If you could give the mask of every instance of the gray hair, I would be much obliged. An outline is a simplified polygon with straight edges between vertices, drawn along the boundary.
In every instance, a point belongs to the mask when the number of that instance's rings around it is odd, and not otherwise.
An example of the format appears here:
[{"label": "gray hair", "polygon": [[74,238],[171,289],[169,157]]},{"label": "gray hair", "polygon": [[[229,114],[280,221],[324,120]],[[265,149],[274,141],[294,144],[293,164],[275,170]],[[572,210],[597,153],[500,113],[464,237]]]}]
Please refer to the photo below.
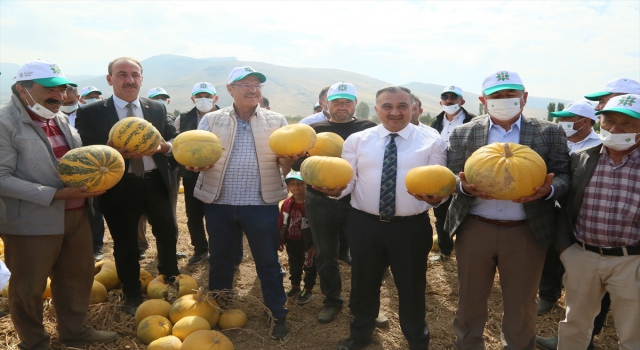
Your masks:
[{"label": "gray hair", "polygon": [[72,94],[77,97],[78,93],[77,87],[71,86],[72,85],[67,85],[66,93],[68,94]]},{"label": "gray hair", "polygon": [[377,104],[378,97],[384,92],[397,93],[402,91],[408,93],[411,97],[412,95],[412,102],[415,97],[412,93],[411,90],[405,87],[401,86],[389,86],[381,89],[377,91],[375,98],[375,103]]},{"label": "gray hair", "polygon": [[328,91],[330,87],[331,86],[325,86],[320,92],[319,96],[319,100],[322,100],[327,97]]},{"label": "gray hair", "polygon": [[11,86],[11,90],[14,95],[19,96],[19,92],[17,90],[16,86],[21,86],[27,90],[31,90],[32,89],[35,82],[31,80],[27,80],[23,81],[19,81],[15,83]]}]

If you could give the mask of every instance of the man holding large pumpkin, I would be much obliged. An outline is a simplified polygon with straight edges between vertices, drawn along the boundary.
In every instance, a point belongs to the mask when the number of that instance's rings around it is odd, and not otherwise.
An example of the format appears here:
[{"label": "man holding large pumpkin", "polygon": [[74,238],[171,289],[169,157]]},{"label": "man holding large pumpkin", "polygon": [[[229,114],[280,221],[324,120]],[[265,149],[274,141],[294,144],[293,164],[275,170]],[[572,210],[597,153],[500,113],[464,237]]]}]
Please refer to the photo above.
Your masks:
[{"label": "man holding large pumpkin", "polygon": [[[457,337],[453,344],[455,349],[475,349],[484,348],[483,332],[488,315],[487,301],[492,289],[495,273],[499,269],[504,305],[504,313],[502,330],[504,347],[516,349],[535,349],[536,295],[547,249],[554,239],[555,225],[554,207],[556,199],[567,193],[570,181],[569,168],[569,155],[566,134],[558,125],[544,120],[526,117],[522,113],[528,95],[518,74],[512,71],[501,70],[487,76],[482,85],[483,93],[480,99],[490,115],[478,117],[453,129],[449,141],[447,166],[460,177],[458,189],[451,202],[445,227],[451,235],[458,235],[455,245],[459,282],[459,300],[453,327]],[[520,169],[514,169],[510,173],[522,173],[541,172],[540,179],[533,181],[521,178],[511,179],[519,186],[512,190],[529,194],[512,200],[493,199],[491,190],[468,181],[463,169],[495,169],[497,165],[487,156],[484,160],[468,161],[475,150],[498,141],[495,150],[504,149],[505,156],[510,156],[512,148],[526,155],[518,161]],[[500,172],[490,176],[500,187],[510,185]],[[540,165],[531,164],[525,158],[537,159],[533,152],[537,153],[540,164],[546,165],[546,177]],[[528,150],[513,144],[528,146]],[[505,157],[497,153],[498,160]],[[511,146],[502,146],[511,141]]]},{"label": "man holding large pumpkin", "polygon": [[410,124],[413,104],[410,89],[398,86],[390,86],[377,91],[375,111],[383,124],[352,134],[344,143],[342,157],[350,163],[354,170],[353,180],[345,187],[333,189],[316,188],[332,198],[341,199],[350,194],[352,209],[349,214],[347,229],[352,255],[352,279],[350,301],[349,305],[354,318],[350,326],[350,337],[339,344],[338,350],[358,350],[370,343],[380,304],[380,292],[384,271],[390,266],[398,292],[400,325],[411,349],[428,349],[430,337],[425,318],[425,298],[427,259],[432,243],[432,232],[427,211],[430,207],[439,205],[444,198],[409,194],[405,184],[405,175],[411,169],[422,165],[446,165],[446,144],[433,128],[423,128]]},{"label": "man holding large pumpkin", "polygon": [[126,148],[117,149],[125,159],[125,173],[122,179],[98,199],[98,207],[103,214],[114,242],[114,255],[118,276],[123,285],[123,291],[126,298],[122,311],[133,315],[142,302],[141,285],[139,278],[138,224],[142,215],[147,217],[152,226],[152,232],[156,239],[158,255],[158,271],[170,281],[180,274],[177,266],[176,251],[176,224],[172,211],[170,193],[173,184],[170,172],[169,155],[172,146],[167,140],[172,140],[177,134],[172,122],[167,116],[166,109],[161,103],[138,96],[143,80],[141,63],[135,59],[130,57],[119,57],[109,63],[107,81],[113,88],[114,95],[103,102],[93,103],[82,108],[77,112],[76,127],[85,145],[105,144],[112,145],[109,135],[111,129],[118,121],[128,117],[143,118],[152,124],[163,138],[157,149],[149,154],[132,152]]},{"label": "man holding large pumpkin", "polygon": [[210,262],[209,277],[209,290],[233,289],[236,243],[242,234],[238,227],[245,233],[255,262],[265,305],[269,308],[275,320],[275,326],[271,333],[271,338],[282,339],[290,332],[285,321],[288,311],[284,306],[286,297],[283,286],[283,274],[278,258],[279,239],[278,226],[279,211],[278,202],[287,197],[287,191],[281,174],[287,174],[297,157],[279,157],[269,148],[269,137],[277,129],[288,124],[281,114],[261,108],[262,88],[266,78],[263,74],[248,66],[234,68],[229,75],[226,87],[233,99],[233,105],[207,114],[201,120],[198,129],[213,132],[220,139],[223,149],[221,157],[215,164],[202,168],[185,168],[189,170],[201,171],[194,190],[194,197],[205,203],[204,210],[209,241]]},{"label": "man holding large pumpkin", "polygon": [[42,296],[47,284],[47,277],[51,278],[51,293],[57,320],[58,341],[64,345],[77,346],[93,342],[108,343],[117,339],[117,333],[97,331],[87,325],[87,315],[93,278],[92,238],[87,216],[85,199],[97,196],[104,192],[87,192],[87,187],[65,187],[58,174],[57,165],[60,158],[70,150],[81,146],[80,137],[69,124],[60,109],[66,97],[68,85],[77,86],[66,78],[57,64],[43,60],[34,60],[19,67],[10,102],[0,107],[0,201],[6,205],[6,219],[0,220],[0,236],[4,242],[6,263],[12,274],[9,289],[9,310],[20,341],[19,349],[49,349],[50,338],[43,325],[43,305]]}]

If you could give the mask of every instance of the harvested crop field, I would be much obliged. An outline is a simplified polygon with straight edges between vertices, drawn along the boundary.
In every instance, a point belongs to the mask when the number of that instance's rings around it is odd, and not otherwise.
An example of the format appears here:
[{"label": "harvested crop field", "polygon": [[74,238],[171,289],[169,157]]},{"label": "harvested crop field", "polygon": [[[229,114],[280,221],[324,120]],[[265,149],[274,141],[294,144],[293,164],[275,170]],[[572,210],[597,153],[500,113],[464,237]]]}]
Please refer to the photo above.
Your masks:
[{"label": "harvested crop field", "polygon": [[[351,318],[347,305],[350,287],[350,266],[341,262],[345,307],[331,324],[321,324],[316,321],[317,314],[322,306],[322,297],[319,291],[319,285],[315,287],[313,300],[305,305],[298,305],[291,301],[286,304],[290,311],[287,321],[292,331],[285,341],[274,341],[269,338],[269,325],[260,301],[261,297],[260,285],[251,255],[245,240],[244,258],[236,275],[236,296],[229,306],[243,309],[250,318],[244,329],[224,331],[238,350],[271,349],[335,349],[340,341],[347,337]],[[431,333],[431,349],[452,349],[453,333],[451,323],[455,312],[457,300],[457,279],[455,258],[441,263],[429,262],[427,294],[427,319]],[[120,337],[116,343],[83,347],[90,350],[107,349],[146,349],[145,345],[136,340],[136,328],[134,318],[119,311],[122,300],[121,290],[116,289],[109,292],[109,302],[90,306],[90,324],[98,329],[117,331]],[[389,319],[388,327],[376,329],[372,344],[366,348],[372,350],[389,349],[407,349],[408,345],[400,330],[397,312],[397,296],[392,275],[386,275],[381,294],[381,310]],[[500,326],[502,310],[499,282],[496,275],[493,292],[489,301],[490,310],[488,323],[485,330],[486,349],[501,349],[500,336]],[[537,327],[538,335],[551,336],[557,333],[557,322],[564,318],[564,298],[549,314],[538,318]],[[8,316],[0,319],[0,349],[18,349],[18,337]],[[596,349],[617,349],[617,341],[612,316],[610,312],[602,335],[596,337],[595,343]],[[191,251],[182,194],[178,202],[178,222],[181,233],[177,249],[190,255]],[[184,259],[179,261],[181,272],[192,276],[202,285],[207,286],[208,264],[204,263],[191,267]],[[51,349],[71,349],[56,343],[55,316],[50,299],[45,302],[45,326],[52,338]],[[148,239],[151,247],[147,252],[147,258],[141,262],[141,266],[153,274],[157,274],[155,258],[155,240],[148,229]],[[105,237],[105,259],[112,259],[112,243],[108,233]],[[286,255],[283,251],[279,256],[284,270],[289,270]],[[0,310],[7,310],[7,300],[0,297]],[[171,303],[176,297],[176,289],[168,296]],[[287,288],[289,282],[286,276],[283,288]]]}]

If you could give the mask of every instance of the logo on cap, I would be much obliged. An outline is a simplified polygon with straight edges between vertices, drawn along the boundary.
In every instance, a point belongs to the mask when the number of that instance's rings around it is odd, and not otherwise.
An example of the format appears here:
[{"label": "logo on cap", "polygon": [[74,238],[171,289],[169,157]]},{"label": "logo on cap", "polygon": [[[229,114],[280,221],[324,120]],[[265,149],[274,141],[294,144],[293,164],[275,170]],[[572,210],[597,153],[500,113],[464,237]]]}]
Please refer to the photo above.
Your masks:
[{"label": "logo on cap", "polygon": [[51,63],[50,68],[54,74],[61,74],[61,70],[58,66],[57,64],[52,64]]},{"label": "logo on cap", "polygon": [[455,86],[451,86],[447,89],[450,90],[455,90]]},{"label": "logo on cap", "polygon": [[340,84],[337,89],[339,91],[347,91],[347,86],[344,84]]},{"label": "logo on cap", "polygon": [[497,79],[498,81],[502,81],[509,80],[509,73],[507,72],[501,72],[497,73]]},{"label": "logo on cap", "polygon": [[207,84],[205,83],[201,83],[200,86],[200,88],[207,88]]},{"label": "logo on cap", "polygon": [[255,70],[254,70],[250,67],[245,67],[245,69],[244,67],[245,71],[251,72],[255,72]]},{"label": "logo on cap", "polygon": [[161,92],[162,90],[162,88],[156,88],[156,91]]},{"label": "logo on cap", "polygon": [[618,105],[628,106],[632,106],[636,99],[635,97],[627,96],[626,98],[620,99]]},{"label": "logo on cap", "polygon": [[20,73],[19,76],[22,77],[25,75],[22,73]]}]

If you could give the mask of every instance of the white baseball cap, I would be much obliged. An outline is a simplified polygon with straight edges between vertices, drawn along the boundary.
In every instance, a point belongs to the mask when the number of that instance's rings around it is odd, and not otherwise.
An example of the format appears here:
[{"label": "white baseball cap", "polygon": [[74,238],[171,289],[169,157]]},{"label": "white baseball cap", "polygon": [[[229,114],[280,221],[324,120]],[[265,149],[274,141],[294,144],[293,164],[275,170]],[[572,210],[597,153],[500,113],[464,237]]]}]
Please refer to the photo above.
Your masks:
[{"label": "white baseball cap", "polygon": [[595,121],[598,119],[596,115],[595,110],[591,103],[588,101],[577,101],[569,104],[564,110],[550,113],[551,116],[562,118],[578,116],[585,117],[589,118]]},{"label": "white baseball cap", "polygon": [[39,59],[23,64],[18,70],[15,79],[17,81],[33,81],[45,87],[53,87],[67,84],[76,87],[78,86],[66,78],[60,67],[56,64],[46,60]]},{"label": "white baseball cap", "polygon": [[170,96],[166,91],[166,90],[160,87],[155,87],[157,88],[151,88],[147,93],[147,98],[153,98],[159,95],[166,95],[168,99]]},{"label": "white baseball cap", "polygon": [[320,103],[318,102],[316,102],[313,107],[315,110],[315,108],[320,107]]},{"label": "white baseball cap", "polygon": [[617,96],[609,100],[606,104],[603,110],[595,112],[597,115],[611,111],[616,112],[622,113],[637,119],[640,119],[640,94],[628,94],[626,95]]},{"label": "white baseball cap", "polygon": [[263,83],[266,81],[266,77],[261,73],[255,70],[249,66],[244,66],[240,67],[234,67],[229,75],[228,80],[228,84],[238,81],[250,75],[254,75],[259,78],[261,83]]},{"label": "white baseball cap", "polygon": [[84,97],[90,93],[94,92],[98,92],[101,96],[102,94],[102,92],[97,88],[93,86],[87,86],[83,88],[82,88],[80,92],[80,96],[83,97]]},{"label": "white baseball cap", "polygon": [[303,181],[302,177],[301,176],[300,172],[299,172],[292,170],[287,174],[287,175],[285,178],[285,182],[290,179],[296,179],[302,181]]},{"label": "white baseball cap", "polygon": [[443,94],[447,92],[452,92],[461,97],[461,98],[465,98],[463,96],[462,90],[460,87],[454,86],[447,86],[443,91],[441,94]]},{"label": "white baseball cap", "polygon": [[213,95],[216,95],[216,91],[214,86],[210,83],[206,82],[201,82],[195,84],[192,89],[192,96],[193,96],[201,92],[204,92],[209,93]]},{"label": "white baseball cap", "polygon": [[522,81],[517,72],[506,70],[499,70],[488,75],[485,79],[482,84],[482,90],[485,95],[490,95],[498,91],[511,89],[512,90],[524,90],[524,85]]},{"label": "white baseball cap", "polygon": [[583,96],[588,100],[597,101],[603,96],[608,95],[612,93],[640,94],[640,83],[634,80],[626,78],[620,78],[609,81],[602,91]]},{"label": "white baseball cap", "polygon": [[339,82],[334,84],[329,87],[327,94],[327,100],[330,101],[340,98],[345,98],[351,100],[357,100],[357,93],[355,88],[352,84],[343,82]]}]

